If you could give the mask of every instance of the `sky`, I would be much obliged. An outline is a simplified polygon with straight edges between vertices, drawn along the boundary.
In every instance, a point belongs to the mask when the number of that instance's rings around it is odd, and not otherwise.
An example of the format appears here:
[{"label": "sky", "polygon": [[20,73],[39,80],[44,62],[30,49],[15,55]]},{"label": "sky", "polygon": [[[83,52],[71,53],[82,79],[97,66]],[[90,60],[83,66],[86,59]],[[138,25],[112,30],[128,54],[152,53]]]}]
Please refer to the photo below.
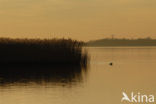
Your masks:
[{"label": "sky", "polygon": [[60,38],[64,37],[65,38],[69,38],[86,41],[91,40],[103,38],[110,38],[114,33],[114,37],[119,38],[132,38],[149,37],[156,38],[156,0],[0,0],[0,37],[24,38]]}]

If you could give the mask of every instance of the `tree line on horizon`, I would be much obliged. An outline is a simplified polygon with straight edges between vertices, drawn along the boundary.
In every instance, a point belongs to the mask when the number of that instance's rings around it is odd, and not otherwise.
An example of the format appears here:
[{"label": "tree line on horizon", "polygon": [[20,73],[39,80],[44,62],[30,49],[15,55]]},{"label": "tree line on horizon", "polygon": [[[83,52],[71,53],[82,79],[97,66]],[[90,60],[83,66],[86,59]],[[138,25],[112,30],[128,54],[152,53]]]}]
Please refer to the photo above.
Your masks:
[{"label": "tree line on horizon", "polygon": [[93,40],[86,42],[86,46],[156,46],[156,39],[153,39],[149,37],[145,38],[140,38],[136,39],[120,38],[122,39],[116,38],[108,38],[96,40]]}]

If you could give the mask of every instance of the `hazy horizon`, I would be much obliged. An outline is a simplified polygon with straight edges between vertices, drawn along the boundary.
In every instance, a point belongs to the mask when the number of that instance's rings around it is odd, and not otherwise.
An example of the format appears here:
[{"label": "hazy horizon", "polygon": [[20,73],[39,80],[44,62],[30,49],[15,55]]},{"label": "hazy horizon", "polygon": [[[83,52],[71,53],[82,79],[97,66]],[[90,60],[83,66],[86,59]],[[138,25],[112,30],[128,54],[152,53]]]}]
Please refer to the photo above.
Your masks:
[{"label": "hazy horizon", "polygon": [[26,38],[54,38],[52,37],[61,38],[63,37],[86,41],[91,40],[111,37],[112,34],[118,34],[113,36],[117,38],[140,38],[149,37],[156,38],[156,29],[155,31],[156,23],[156,1],[154,0],[146,1],[148,0],[104,0],[106,1],[100,0],[67,0],[69,1],[61,0],[4,0],[0,0],[0,37]]}]

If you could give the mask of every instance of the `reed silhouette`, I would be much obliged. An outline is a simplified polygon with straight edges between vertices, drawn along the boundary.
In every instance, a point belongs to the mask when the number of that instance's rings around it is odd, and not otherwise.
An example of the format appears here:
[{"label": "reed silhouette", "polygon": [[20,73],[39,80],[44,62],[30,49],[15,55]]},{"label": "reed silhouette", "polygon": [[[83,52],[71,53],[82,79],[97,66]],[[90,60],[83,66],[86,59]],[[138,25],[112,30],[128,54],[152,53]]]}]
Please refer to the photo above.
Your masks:
[{"label": "reed silhouette", "polygon": [[20,66],[22,67],[10,67],[12,68],[7,67],[3,68],[3,71],[0,71],[0,87],[7,86],[14,84],[29,84],[31,82],[42,85],[44,83],[58,84],[71,85],[73,83],[78,83],[83,81],[83,73],[87,74],[87,67],[77,66],[69,66],[61,67],[63,66],[47,67],[33,67],[35,66],[28,67],[24,67]]},{"label": "reed silhouette", "polygon": [[17,66],[41,66],[48,67],[61,65],[68,66],[75,66],[86,65],[87,63],[87,53],[83,51],[82,47],[84,43],[83,42],[70,39],[43,39],[45,40],[38,39],[16,39],[4,38],[0,38],[0,67]]}]

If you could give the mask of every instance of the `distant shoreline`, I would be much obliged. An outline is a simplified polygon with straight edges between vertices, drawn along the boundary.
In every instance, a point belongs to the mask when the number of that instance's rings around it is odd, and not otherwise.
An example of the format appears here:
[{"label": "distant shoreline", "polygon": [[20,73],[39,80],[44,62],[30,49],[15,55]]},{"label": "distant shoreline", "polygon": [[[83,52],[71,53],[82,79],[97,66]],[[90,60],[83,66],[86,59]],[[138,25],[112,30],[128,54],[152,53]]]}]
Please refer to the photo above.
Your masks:
[{"label": "distant shoreline", "polygon": [[90,47],[149,47],[156,46],[156,39],[146,38],[144,39],[105,39],[95,40],[87,42],[86,42],[85,46]]},{"label": "distant shoreline", "polygon": [[117,47],[121,47],[123,48],[126,47],[124,48],[129,47],[135,47],[133,48],[138,47],[156,47],[156,45],[154,46],[138,46],[140,45],[136,46],[95,46],[93,45],[87,46],[87,45],[83,47],[100,47],[98,48],[103,47],[107,47],[105,48],[109,47],[107,48],[111,47],[115,47],[113,48]]},{"label": "distant shoreline", "polygon": [[156,48],[156,46],[84,46],[84,48]]}]

